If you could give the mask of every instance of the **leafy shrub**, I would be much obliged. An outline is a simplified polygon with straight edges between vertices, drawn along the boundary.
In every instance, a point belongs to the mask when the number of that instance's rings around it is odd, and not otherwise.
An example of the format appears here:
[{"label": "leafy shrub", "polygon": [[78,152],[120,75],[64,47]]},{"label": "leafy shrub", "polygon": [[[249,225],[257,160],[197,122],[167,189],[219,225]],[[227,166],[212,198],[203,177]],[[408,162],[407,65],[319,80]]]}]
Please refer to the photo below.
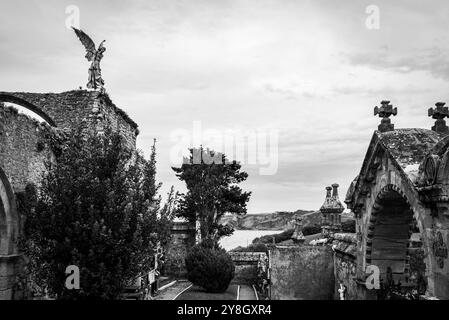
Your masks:
[{"label": "leafy shrub", "polygon": [[304,236],[312,235],[316,234],[321,233],[321,226],[319,225],[306,225],[302,230]]},{"label": "leafy shrub", "polygon": [[188,280],[194,284],[203,288],[208,292],[219,293],[226,291],[230,283],[234,276],[235,270],[234,264],[229,254],[212,241],[206,241],[191,248],[186,258],[186,265]]}]

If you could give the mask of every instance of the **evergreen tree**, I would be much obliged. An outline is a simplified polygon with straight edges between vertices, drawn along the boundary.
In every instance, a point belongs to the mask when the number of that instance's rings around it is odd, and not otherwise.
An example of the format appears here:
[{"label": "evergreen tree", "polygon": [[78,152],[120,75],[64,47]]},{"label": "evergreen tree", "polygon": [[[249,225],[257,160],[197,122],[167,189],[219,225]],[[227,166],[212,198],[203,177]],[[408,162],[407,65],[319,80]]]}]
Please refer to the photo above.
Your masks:
[{"label": "evergreen tree", "polygon": [[251,192],[243,192],[238,184],[246,180],[248,176],[247,172],[241,171],[241,165],[235,161],[230,162],[224,154],[201,148],[195,149],[189,149],[190,155],[179,168],[172,168],[180,180],[185,182],[188,190],[186,194],[182,194],[179,205],[178,216],[186,219],[193,223],[199,220],[201,228],[201,238],[212,238],[218,241],[222,236],[226,236],[233,233],[233,228],[226,226],[222,226],[219,222],[220,218],[226,213],[230,213],[242,215],[247,213],[246,205],[250,198]]},{"label": "evergreen tree", "polygon": [[[158,242],[165,244],[169,240],[170,228],[169,217],[158,214],[160,203],[157,193],[160,186],[155,180],[156,168],[156,150],[153,144],[150,161],[145,160],[140,153],[126,148],[122,137],[108,129],[103,135],[84,136],[80,131],[69,134],[55,164],[49,165],[48,173],[44,176],[37,192],[28,186],[26,203],[20,207],[26,216],[24,249],[31,262],[30,266],[35,282],[41,287],[47,288],[49,293],[59,299],[82,299],[86,298],[117,299],[126,285],[138,276],[149,271],[154,266],[154,251]],[[76,265],[80,271],[80,290],[68,290],[65,286],[66,275],[65,270],[68,265]]]}]

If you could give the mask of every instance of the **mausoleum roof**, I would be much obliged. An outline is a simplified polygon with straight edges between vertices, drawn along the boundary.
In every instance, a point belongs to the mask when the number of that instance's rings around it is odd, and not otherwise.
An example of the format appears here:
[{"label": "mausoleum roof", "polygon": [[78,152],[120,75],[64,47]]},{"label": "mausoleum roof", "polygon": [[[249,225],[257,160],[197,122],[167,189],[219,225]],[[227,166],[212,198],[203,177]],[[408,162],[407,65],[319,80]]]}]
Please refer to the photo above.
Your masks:
[{"label": "mausoleum roof", "polygon": [[418,175],[419,166],[429,152],[443,137],[442,135],[434,131],[420,128],[412,128],[408,129],[396,129],[392,131],[385,132],[375,131],[375,135],[378,137],[380,142],[405,173],[411,182],[415,183]]}]

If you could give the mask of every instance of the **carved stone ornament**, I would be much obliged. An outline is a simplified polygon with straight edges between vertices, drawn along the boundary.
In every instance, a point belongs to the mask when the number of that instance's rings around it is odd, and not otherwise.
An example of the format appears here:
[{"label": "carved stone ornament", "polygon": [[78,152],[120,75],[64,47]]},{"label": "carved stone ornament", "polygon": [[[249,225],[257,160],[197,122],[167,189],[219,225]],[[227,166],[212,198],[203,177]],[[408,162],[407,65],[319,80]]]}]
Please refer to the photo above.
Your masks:
[{"label": "carved stone ornament", "polygon": [[438,172],[438,168],[440,163],[439,157],[436,155],[429,155],[425,161],[424,170],[425,181],[427,185],[432,185],[436,183],[437,176]]},{"label": "carved stone ornament", "polygon": [[442,234],[439,230],[436,234],[435,239],[433,245],[433,250],[437,263],[440,268],[444,268],[444,260],[448,258],[448,250],[443,238]]}]

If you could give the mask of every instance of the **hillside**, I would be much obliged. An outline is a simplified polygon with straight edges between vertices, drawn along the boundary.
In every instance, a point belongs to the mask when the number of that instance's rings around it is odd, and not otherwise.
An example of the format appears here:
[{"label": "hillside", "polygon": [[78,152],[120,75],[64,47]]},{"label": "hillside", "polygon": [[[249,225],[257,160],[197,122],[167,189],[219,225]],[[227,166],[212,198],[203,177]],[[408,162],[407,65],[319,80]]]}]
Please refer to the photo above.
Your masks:
[{"label": "hillside", "polygon": [[293,227],[292,220],[294,220],[294,215],[304,215],[306,224],[308,220],[313,220],[313,223],[319,223],[319,211],[310,211],[298,210],[294,212],[280,212],[260,214],[249,214],[241,217],[233,216],[226,216],[221,219],[221,223],[225,225],[231,225],[236,230],[285,230]]},{"label": "hillside", "polygon": [[[236,230],[285,230],[294,228],[293,220],[295,215],[301,215],[303,218],[303,226],[316,225],[321,225],[321,211],[310,211],[298,210],[294,212],[280,212],[260,214],[249,214],[241,217],[233,216],[226,216],[221,219],[221,223],[225,225],[231,225]],[[353,217],[342,214],[342,222],[349,220],[353,220]]]}]

